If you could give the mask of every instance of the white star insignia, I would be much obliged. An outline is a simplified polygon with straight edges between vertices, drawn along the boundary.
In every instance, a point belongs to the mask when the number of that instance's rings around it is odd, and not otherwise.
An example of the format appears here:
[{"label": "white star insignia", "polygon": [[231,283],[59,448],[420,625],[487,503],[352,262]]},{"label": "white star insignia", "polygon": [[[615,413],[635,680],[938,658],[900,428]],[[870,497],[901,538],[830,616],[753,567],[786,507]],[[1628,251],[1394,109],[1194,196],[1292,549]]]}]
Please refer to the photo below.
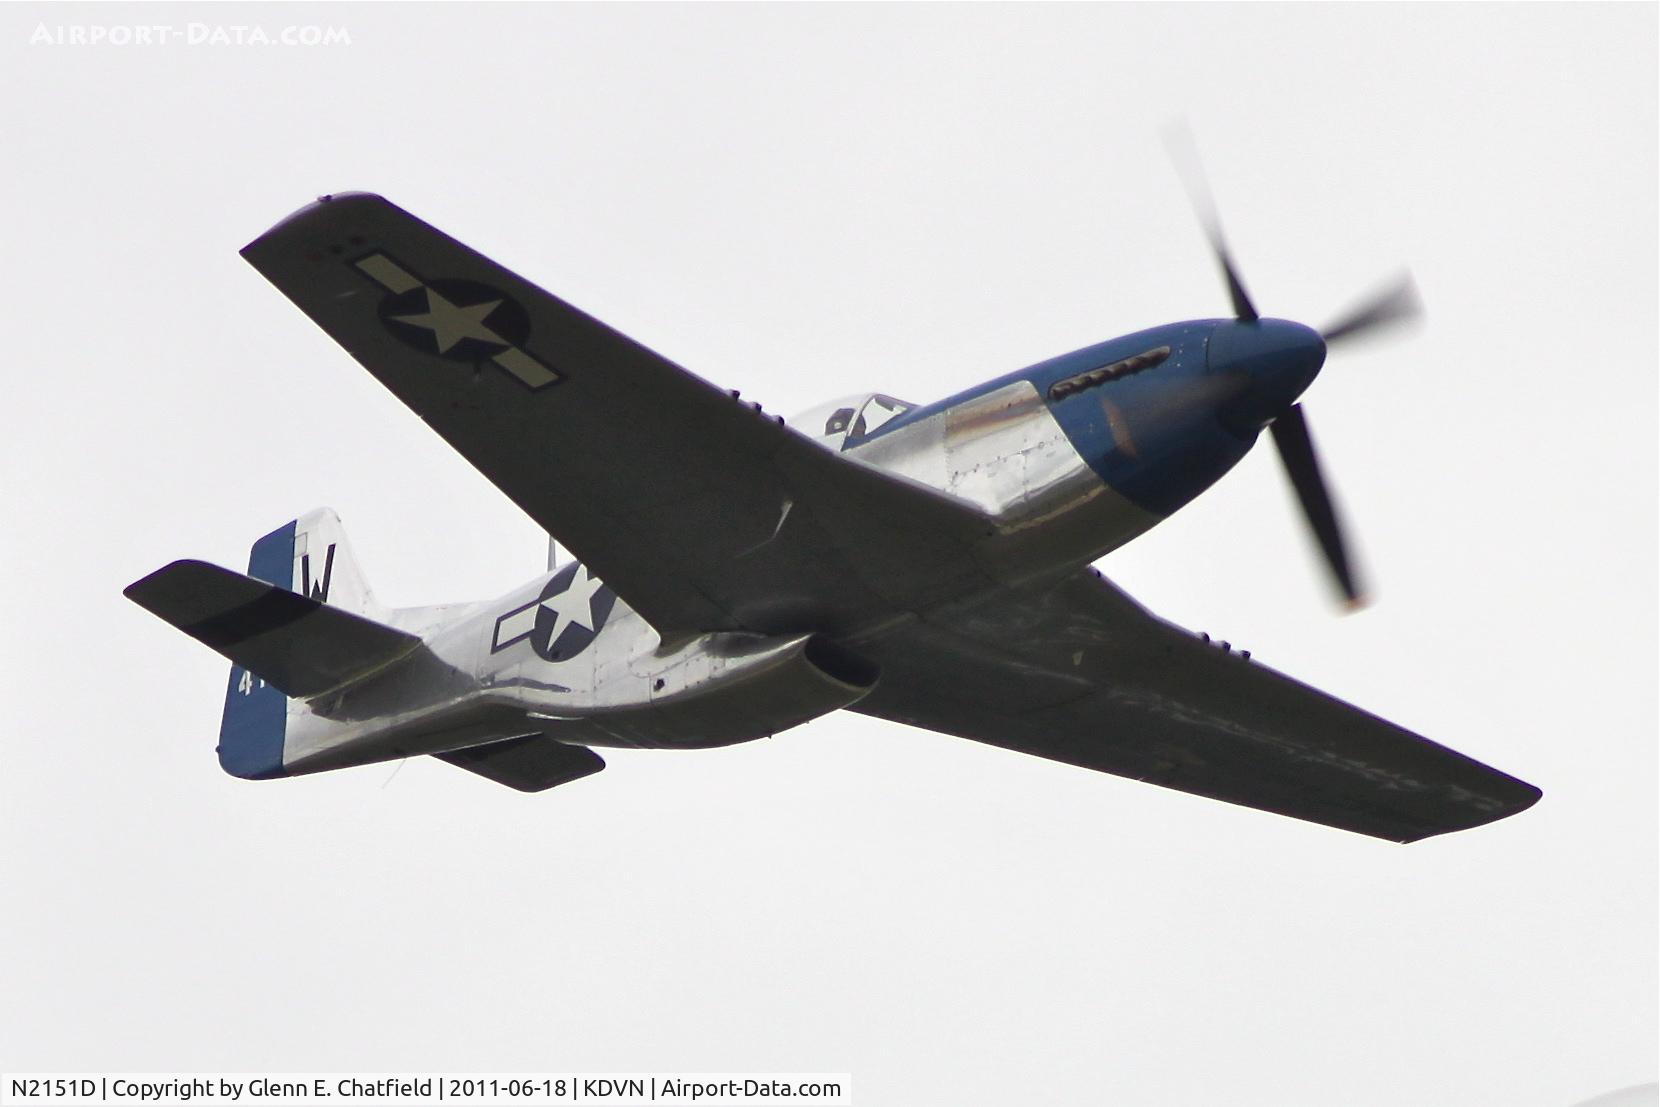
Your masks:
[{"label": "white star insignia", "polygon": [[391,317],[397,321],[429,329],[433,332],[439,353],[445,353],[463,339],[477,339],[505,346],[511,345],[485,325],[484,320],[503,302],[499,299],[475,305],[461,306],[451,303],[429,286],[424,289],[427,297],[428,311],[424,314]]},{"label": "white star insignia", "polygon": [[555,622],[547,640],[547,649],[551,651],[554,644],[568,626],[579,625],[592,632],[595,622],[592,607],[592,597],[602,586],[602,582],[589,576],[585,566],[579,565],[565,591],[542,602],[540,607],[556,614]]}]

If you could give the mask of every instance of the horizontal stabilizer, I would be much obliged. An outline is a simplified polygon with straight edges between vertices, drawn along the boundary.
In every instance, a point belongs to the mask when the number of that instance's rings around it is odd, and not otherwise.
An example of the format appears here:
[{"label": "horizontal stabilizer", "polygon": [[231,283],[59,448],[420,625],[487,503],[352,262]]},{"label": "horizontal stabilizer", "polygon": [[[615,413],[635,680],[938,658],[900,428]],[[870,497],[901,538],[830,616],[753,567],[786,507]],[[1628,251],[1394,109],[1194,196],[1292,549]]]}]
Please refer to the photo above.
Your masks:
[{"label": "horizontal stabilizer", "polygon": [[412,652],[422,641],[417,637],[327,605],[294,592],[202,561],[181,559],[126,587],[125,596],[289,696],[309,698],[367,675]]},{"label": "horizontal stabilizer", "polygon": [[504,741],[435,755],[438,759],[496,782],[524,792],[538,792],[596,773],[605,767],[603,759],[588,748],[562,744],[538,733]]}]

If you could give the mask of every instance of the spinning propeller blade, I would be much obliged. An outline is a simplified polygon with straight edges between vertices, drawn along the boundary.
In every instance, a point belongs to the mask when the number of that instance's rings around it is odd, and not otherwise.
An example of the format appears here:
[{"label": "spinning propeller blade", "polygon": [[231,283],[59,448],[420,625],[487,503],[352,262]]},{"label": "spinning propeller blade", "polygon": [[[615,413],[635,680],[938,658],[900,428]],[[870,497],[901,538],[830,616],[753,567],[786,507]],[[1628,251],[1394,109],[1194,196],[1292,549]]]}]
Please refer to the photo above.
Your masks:
[{"label": "spinning propeller blade", "polygon": [[1342,531],[1318,459],[1301,405],[1295,404],[1270,424],[1270,429],[1281,460],[1296,492],[1301,507],[1348,606],[1352,609],[1363,605],[1363,599],[1350,563]]},{"label": "spinning propeller blade", "polygon": [[1410,274],[1403,274],[1396,282],[1366,299],[1322,330],[1322,336],[1329,346],[1340,341],[1363,336],[1370,332],[1419,317],[1422,313],[1422,304]]},{"label": "spinning propeller blade", "polygon": [[1222,271],[1236,318],[1242,321],[1256,320],[1259,315],[1245,288],[1224,237],[1212,194],[1191,133],[1184,125],[1167,131],[1166,140],[1174,164]]}]

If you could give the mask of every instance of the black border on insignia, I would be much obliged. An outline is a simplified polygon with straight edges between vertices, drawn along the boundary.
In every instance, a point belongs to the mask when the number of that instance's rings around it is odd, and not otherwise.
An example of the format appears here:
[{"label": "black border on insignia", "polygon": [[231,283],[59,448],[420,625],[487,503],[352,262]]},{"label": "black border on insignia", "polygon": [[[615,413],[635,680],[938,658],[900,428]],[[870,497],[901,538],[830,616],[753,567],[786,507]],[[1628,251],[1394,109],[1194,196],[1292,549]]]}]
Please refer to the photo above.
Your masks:
[{"label": "black border on insignia", "polygon": [[496,653],[528,638],[534,633],[536,620],[530,619],[528,628],[504,640],[500,637],[505,623],[516,616],[521,616],[526,612],[539,607],[543,599],[540,595],[535,600],[515,608],[498,617],[493,631],[491,652]]}]

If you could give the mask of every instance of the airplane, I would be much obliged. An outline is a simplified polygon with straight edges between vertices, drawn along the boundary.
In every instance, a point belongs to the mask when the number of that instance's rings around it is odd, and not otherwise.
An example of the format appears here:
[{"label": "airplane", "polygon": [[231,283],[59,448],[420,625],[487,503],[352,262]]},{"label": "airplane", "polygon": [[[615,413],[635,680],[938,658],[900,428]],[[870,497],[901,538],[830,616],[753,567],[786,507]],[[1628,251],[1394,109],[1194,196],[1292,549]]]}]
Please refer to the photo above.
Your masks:
[{"label": "airplane", "polygon": [[1274,671],[1242,652],[1154,617],[1092,566],[1211,487],[1269,430],[1343,597],[1361,595],[1298,399],[1323,367],[1328,346],[1411,316],[1417,304],[1408,284],[1375,297],[1324,331],[1257,314],[1211,212],[1200,212],[1230,293],[1233,316],[1173,322],[1087,346],[919,406],[877,392],[832,402],[787,420],[701,379],[374,194],[323,195],[243,248],[247,261],[575,557],[502,597],[474,604],[390,609],[375,600],[333,511],[313,510],[254,541],[245,575],[194,559],[176,561],[127,587],[128,598],[231,660],[217,754],[226,773],[258,781],[427,755],[522,792],[542,791],[601,771],[601,748],[697,749],[763,738],[842,709],[1386,840],[1408,842],[1487,824],[1534,805],[1539,789]]}]

